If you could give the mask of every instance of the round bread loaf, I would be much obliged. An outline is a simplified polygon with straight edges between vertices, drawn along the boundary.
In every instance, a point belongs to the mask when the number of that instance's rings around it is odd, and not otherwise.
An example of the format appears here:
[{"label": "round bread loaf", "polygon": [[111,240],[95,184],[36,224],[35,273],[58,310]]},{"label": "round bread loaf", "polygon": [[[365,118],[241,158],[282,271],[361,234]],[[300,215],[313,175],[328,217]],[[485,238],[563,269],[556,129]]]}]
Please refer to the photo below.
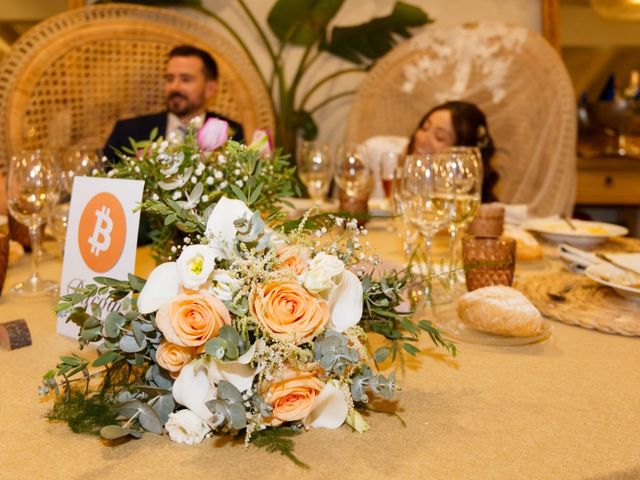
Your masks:
[{"label": "round bread loaf", "polygon": [[458,308],[459,318],[467,325],[480,331],[500,335],[525,337],[540,335],[544,328],[542,316],[535,306],[520,292],[510,287],[502,286],[489,286],[466,293],[459,299]]}]

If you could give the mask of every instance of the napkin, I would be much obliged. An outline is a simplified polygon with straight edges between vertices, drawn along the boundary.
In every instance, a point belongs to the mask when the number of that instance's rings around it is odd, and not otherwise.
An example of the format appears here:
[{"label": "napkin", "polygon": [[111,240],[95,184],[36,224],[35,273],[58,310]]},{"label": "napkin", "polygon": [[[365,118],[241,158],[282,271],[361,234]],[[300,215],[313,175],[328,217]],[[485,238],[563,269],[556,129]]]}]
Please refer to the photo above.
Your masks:
[{"label": "napkin", "polygon": [[558,246],[558,251],[560,258],[568,262],[568,267],[569,269],[578,273],[581,273],[590,265],[603,262],[603,260],[599,259],[594,253],[588,252],[578,248],[563,243]]},{"label": "napkin", "polygon": [[640,275],[640,253],[606,253],[606,257],[614,263],[623,266],[632,270]]}]

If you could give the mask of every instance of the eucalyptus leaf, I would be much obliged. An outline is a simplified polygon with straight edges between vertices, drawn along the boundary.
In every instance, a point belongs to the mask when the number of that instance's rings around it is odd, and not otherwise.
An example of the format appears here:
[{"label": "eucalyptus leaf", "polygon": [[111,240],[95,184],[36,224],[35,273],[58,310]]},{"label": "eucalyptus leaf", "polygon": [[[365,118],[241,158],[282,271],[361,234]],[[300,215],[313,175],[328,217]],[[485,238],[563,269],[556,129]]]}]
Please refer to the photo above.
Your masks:
[{"label": "eucalyptus leaf", "polygon": [[105,352],[92,363],[93,366],[96,367],[107,365],[107,364],[113,362],[117,357],[118,359],[119,355],[117,352],[109,350]]},{"label": "eucalyptus leaf", "polygon": [[142,408],[143,403],[138,400],[130,400],[116,406],[114,410],[120,415],[126,418],[130,418],[137,414]]},{"label": "eucalyptus leaf", "polygon": [[152,405],[152,407],[163,426],[167,421],[170,413],[172,413],[176,406],[175,402],[171,393],[163,395]]},{"label": "eucalyptus leaf", "polygon": [[132,335],[124,335],[119,342],[119,346],[122,351],[128,353],[134,353],[138,352],[142,350],[146,347],[146,338],[141,346]]},{"label": "eucalyptus leaf", "polygon": [[144,429],[153,433],[160,434],[162,433],[163,424],[157,414],[152,407],[145,403],[143,403],[141,409],[138,419],[141,425]]},{"label": "eucalyptus leaf", "polygon": [[142,436],[142,432],[132,429],[128,428],[124,428],[116,425],[110,425],[103,427],[100,431],[100,435],[104,438],[108,440],[115,440],[127,436],[131,436],[136,438],[140,438]]}]

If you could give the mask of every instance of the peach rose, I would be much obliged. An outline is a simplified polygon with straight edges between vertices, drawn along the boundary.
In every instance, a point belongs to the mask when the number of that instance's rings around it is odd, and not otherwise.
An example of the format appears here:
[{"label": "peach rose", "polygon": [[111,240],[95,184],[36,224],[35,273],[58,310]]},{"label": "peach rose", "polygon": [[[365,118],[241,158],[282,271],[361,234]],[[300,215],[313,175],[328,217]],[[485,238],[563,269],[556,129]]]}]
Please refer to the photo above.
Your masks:
[{"label": "peach rose", "polygon": [[321,330],[329,320],[330,312],[330,307],[328,302],[312,295],[300,285],[292,281],[272,281],[252,291],[249,302],[251,312],[261,323],[274,339],[281,340],[294,341],[299,344],[312,340]]},{"label": "peach rose", "polygon": [[193,294],[182,294],[175,297],[161,306],[156,315],[156,325],[163,334],[167,341],[176,345],[186,347],[196,347],[204,344],[211,338],[217,335],[222,326],[231,324],[230,314],[222,301],[216,297],[205,292]]},{"label": "peach rose", "polygon": [[276,268],[281,269],[289,269],[293,274],[298,275],[302,274],[308,268],[308,260],[309,254],[306,248],[299,246],[287,245],[278,249],[277,256]]},{"label": "peach rose", "polygon": [[188,364],[195,357],[195,352],[193,347],[185,347],[173,344],[164,340],[158,347],[156,354],[156,360],[159,365],[170,372],[172,377],[177,376],[184,365]]},{"label": "peach rose", "polygon": [[272,415],[263,421],[270,426],[278,426],[286,422],[301,420],[308,416],[312,409],[316,398],[324,388],[324,384],[313,373],[290,369],[286,369],[281,376],[267,386],[263,393],[265,400],[272,405]]}]

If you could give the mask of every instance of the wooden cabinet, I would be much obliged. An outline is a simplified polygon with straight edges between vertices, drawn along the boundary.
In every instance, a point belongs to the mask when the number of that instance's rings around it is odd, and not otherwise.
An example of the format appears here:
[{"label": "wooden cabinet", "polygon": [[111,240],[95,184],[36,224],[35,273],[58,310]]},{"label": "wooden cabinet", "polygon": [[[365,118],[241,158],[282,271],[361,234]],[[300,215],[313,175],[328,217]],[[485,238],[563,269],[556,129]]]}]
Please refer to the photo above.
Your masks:
[{"label": "wooden cabinet", "polygon": [[578,157],[578,175],[576,203],[580,205],[631,205],[640,206],[640,159],[614,158],[584,158]]},{"label": "wooden cabinet", "polygon": [[613,157],[606,157],[590,158],[578,157],[578,172],[576,205],[581,206],[607,206],[616,207],[621,221],[627,225],[632,233],[638,234],[638,225],[637,218],[640,205],[640,159]]}]

